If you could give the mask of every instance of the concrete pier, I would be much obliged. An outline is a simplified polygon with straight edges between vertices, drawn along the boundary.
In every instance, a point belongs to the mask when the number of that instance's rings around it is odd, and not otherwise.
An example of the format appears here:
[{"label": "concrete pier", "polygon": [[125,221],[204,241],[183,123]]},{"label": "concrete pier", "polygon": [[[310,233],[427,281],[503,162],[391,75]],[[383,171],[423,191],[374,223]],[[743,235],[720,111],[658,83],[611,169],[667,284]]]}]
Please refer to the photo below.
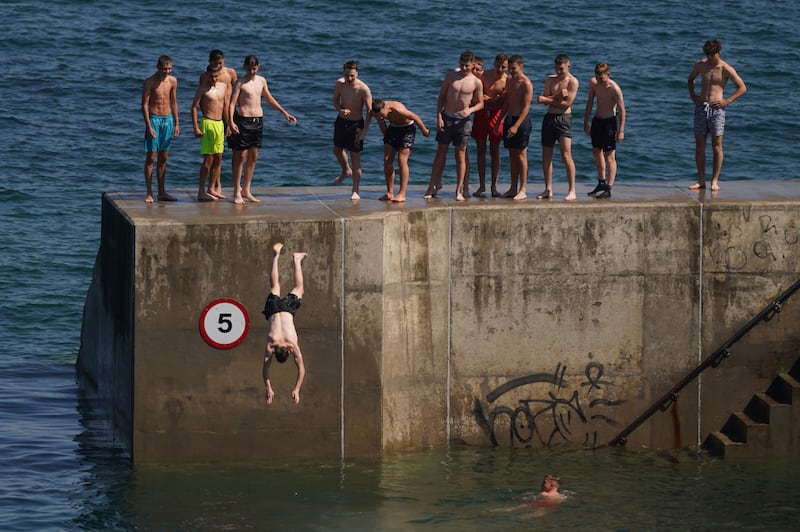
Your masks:
[{"label": "concrete pier", "polygon": [[[456,204],[450,186],[435,200],[423,200],[423,187],[411,187],[406,204],[379,202],[382,187],[362,187],[363,200],[353,203],[344,187],[288,187],[257,189],[261,204],[196,203],[193,191],[180,191],[177,203],[145,205],[142,193],[106,193],[102,199],[102,235],[92,283],[88,290],[77,369],[81,386],[116,429],[118,437],[136,462],[199,462],[324,457],[365,457],[461,442],[471,445],[531,446],[604,444],[800,276],[800,187],[796,181],[724,182],[721,193],[693,192],[673,184],[654,182],[615,185],[612,200],[593,200],[585,194],[592,187],[579,185],[577,202],[474,198]],[[630,436],[629,445],[668,448],[697,444],[800,357],[800,296],[795,296],[775,318],[753,330],[722,364],[685,389],[676,402],[674,415],[659,413]],[[308,371],[299,406],[290,401],[296,371],[293,363],[271,365],[276,402],[266,405],[261,374],[266,326],[261,312],[267,292],[272,243],[286,243],[280,269],[284,294],[291,288],[291,252],[307,250],[304,304],[295,318]],[[204,309],[216,299],[236,300],[250,317],[249,335],[231,349],[217,349],[204,340],[198,323]]]}]

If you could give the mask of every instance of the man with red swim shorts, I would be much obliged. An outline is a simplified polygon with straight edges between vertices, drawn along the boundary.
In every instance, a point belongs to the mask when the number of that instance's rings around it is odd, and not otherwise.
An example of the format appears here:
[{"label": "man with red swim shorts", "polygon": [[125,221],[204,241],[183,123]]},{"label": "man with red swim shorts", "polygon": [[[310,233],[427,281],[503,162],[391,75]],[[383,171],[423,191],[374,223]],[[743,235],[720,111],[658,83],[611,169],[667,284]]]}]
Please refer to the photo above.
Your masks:
[{"label": "man with red swim shorts", "polygon": [[477,150],[477,160],[480,185],[473,196],[482,197],[485,191],[487,136],[489,141],[491,164],[491,196],[496,197],[500,196],[497,187],[500,165],[500,145],[502,138],[502,128],[497,128],[496,126],[501,117],[503,104],[505,100],[508,63],[508,56],[502,53],[497,55],[494,61],[494,68],[488,72],[484,71],[481,64],[478,71],[472,71],[482,80],[483,90],[484,109],[475,113],[472,136],[476,140]]}]

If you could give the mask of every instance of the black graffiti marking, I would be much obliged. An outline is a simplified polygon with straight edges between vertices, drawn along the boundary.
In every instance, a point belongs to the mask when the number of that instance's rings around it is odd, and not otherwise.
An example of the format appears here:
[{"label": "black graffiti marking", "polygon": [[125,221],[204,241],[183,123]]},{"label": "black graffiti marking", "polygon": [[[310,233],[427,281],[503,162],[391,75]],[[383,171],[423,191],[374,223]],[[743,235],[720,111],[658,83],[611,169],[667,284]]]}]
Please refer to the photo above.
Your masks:
[{"label": "black graffiti marking", "polygon": [[747,257],[745,252],[735,247],[728,247],[725,251],[725,265],[728,270],[741,270],[747,265]]},{"label": "black graffiti marking", "polygon": [[513,379],[496,388],[487,394],[486,398],[489,403],[492,403],[507,392],[516,388],[527,384],[540,383],[549,383],[560,388],[564,386],[564,374],[566,370],[566,366],[562,367],[559,362],[553,374],[543,373],[539,373]]},{"label": "black graffiti marking", "polygon": [[758,241],[753,244],[753,252],[758,258],[765,259],[769,257],[773,257],[773,260],[777,260],[772,252],[770,247],[768,243],[763,241]]},{"label": "black graffiti marking", "polygon": [[[540,445],[549,446],[558,436],[568,442],[573,438],[574,424],[580,423],[585,426],[588,421],[579,399],[578,390],[572,390],[571,398],[567,399],[558,396],[552,391],[548,391],[545,398],[531,398],[519,400],[517,406],[498,405],[486,413],[480,400],[476,398],[473,404],[473,413],[478,424],[488,437],[492,445],[498,446],[498,437],[496,430],[498,420],[506,419],[508,423],[508,442],[512,445],[516,442],[527,444],[536,440]],[[567,385],[565,378],[566,366],[558,363],[553,374],[537,373],[514,379],[496,388],[487,394],[486,398],[489,403],[496,401],[505,393],[520,386],[539,383],[554,385],[557,393]],[[596,362],[589,362],[584,370],[587,380],[579,385],[587,388],[587,396],[593,389],[602,390],[601,385],[607,386],[614,383],[602,379],[605,366]],[[626,401],[596,398],[589,401],[589,409],[596,406],[611,407],[618,406]],[[604,414],[593,414],[590,419],[616,426],[618,422]],[[544,419],[551,421],[552,425],[544,425],[539,417],[548,414]],[[585,443],[589,438],[589,431],[584,436]],[[596,430],[593,438],[597,440]]]},{"label": "black graffiti marking", "polygon": [[608,424],[612,426],[619,426],[620,424],[615,420],[605,415],[601,414],[596,414],[591,416],[591,420],[599,420],[604,421]]},{"label": "black graffiti marking", "polygon": [[588,386],[586,393],[587,397],[594,388],[600,390],[603,388],[599,385],[606,385],[611,384],[611,382],[601,380],[604,372],[604,368],[603,364],[596,362],[589,362],[585,369],[585,374],[587,381],[580,383],[580,387]]},{"label": "black graffiti marking", "polygon": [[598,398],[592,400],[589,405],[591,409],[592,408],[599,405],[604,406],[618,406],[626,402],[623,400],[610,400],[602,398]]},{"label": "black graffiti marking", "polygon": [[772,217],[769,215],[759,215],[759,221],[761,228],[762,233],[766,233],[773,230],[777,233],[778,232],[777,225],[772,221]]}]

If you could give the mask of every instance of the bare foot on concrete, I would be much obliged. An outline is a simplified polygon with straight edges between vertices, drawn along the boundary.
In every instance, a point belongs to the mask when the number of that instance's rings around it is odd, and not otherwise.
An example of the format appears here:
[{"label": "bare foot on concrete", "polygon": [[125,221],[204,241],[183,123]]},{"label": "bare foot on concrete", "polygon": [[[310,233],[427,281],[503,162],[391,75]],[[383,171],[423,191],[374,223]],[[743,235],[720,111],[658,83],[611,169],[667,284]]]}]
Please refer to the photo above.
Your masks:
[{"label": "bare foot on concrete", "polygon": [[564,201],[575,201],[577,197],[575,191],[570,191],[564,199]]},{"label": "bare foot on concrete", "polygon": [[353,192],[351,195],[350,199],[353,201],[355,201],[360,200],[360,196],[357,192]]},{"label": "bare foot on concrete", "polygon": [[159,202],[176,202],[177,200],[176,198],[165,192],[163,194],[159,194],[158,199]]},{"label": "bare foot on concrete", "polygon": [[706,188],[706,185],[704,181],[698,181],[688,187],[691,190],[701,190]]},{"label": "bare foot on concrete", "polygon": [[406,199],[405,195],[399,195],[394,197],[390,200],[394,203],[402,203],[406,201]]},{"label": "bare foot on concrete", "polygon": [[387,193],[380,197],[379,200],[382,201],[389,201],[393,200],[393,194],[388,192]]},{"label": "bare foot on concrete", "polygon": [[337,175],[333,182],[333,184],[340,184],[347,178],[353,177],[351,172],[347,172],[347,173]]}]

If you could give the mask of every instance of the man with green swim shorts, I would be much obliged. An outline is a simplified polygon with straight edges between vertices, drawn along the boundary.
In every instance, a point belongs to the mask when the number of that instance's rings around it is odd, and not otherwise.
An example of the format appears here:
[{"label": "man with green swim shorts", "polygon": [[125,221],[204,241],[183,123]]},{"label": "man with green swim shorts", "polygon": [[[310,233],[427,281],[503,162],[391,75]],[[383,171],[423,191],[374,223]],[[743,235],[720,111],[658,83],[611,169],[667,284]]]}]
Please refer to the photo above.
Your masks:
[{"label": "man with green swim shorts", "polygon": [[[201,79],[192,102],[191,110],[194,132],[195,136],[201,138],[201,152],[203,159],[200,171],[199,187],[197,201],[213,201],[220,199],[211,192],[211,182],[219,178],[221,171],[222,154],[224,150],[225,132],[225,117],[227,117],[229,101],[227,97],[227,86],[220,79],[220,68],[217,64],[208,66],[207,71],[208,75]],[[198,106],[202,113],[202,122],[198,123]],[[206,188],[206,180],[209,176],[213,179],[209,180],[209,189]]]},{"label": "man with green swim shorts", "polygon": [[176,94],[177,90],[177,79],[171,75],[172,67],[172,59],[166,55],[161,55],[158,60],[156,73],[146,79],[143,84],[142,95],[142,112],[146,126],[144,147],[146,154],[144,169],[144,175],[147,189],[145,202],[153,204],[152,180],[153,166],[156,162],[158,186],[157,201],[177,201],[165,191],[165,177],[168,154],[171,138],[179,136],[179,120]]}]

